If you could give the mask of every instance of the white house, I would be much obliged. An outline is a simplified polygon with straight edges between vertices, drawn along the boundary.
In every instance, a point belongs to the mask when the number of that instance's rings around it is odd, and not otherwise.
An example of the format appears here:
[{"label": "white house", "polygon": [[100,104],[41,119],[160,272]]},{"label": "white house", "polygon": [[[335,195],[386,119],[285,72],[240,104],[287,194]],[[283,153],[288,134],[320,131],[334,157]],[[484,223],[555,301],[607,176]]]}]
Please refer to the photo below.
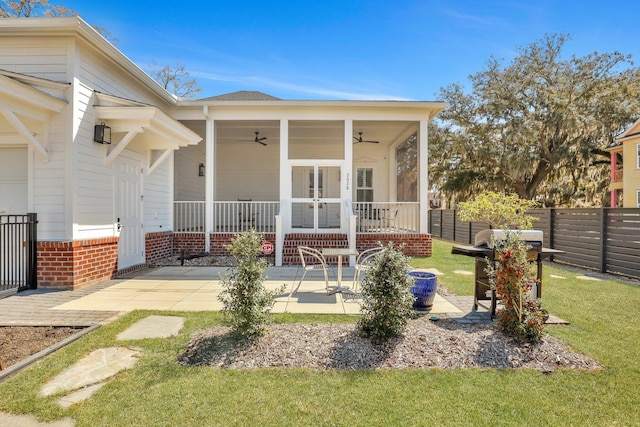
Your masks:
[{"label": "white house", "polygon": [[291,250],[301,241],[364,248],[389,239],[406,244],[407,254],[430,255],[431,240],[427,230],[428,191],[427,166],[427,123],[446,106],[440,102],[361,101],[285,101],[257,92],[240,92],[193,101],[177,100],[80,18],[0,19],[0,172],[0,214],[35,212],[38,216],[38,285],[74,288],[101,281],[171,254],[207,251],[220,254],[235,233],[254,227],[275,244],[275,265],[297,262]]}]

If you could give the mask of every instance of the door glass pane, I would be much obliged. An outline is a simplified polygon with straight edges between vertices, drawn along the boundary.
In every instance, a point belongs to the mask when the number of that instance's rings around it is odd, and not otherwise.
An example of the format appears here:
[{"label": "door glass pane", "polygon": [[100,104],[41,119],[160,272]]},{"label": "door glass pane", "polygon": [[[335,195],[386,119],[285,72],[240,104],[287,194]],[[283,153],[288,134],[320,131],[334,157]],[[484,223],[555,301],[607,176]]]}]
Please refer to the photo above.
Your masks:
[{"label": "door glass pane", "polygon": [[[319,178],[322,177],[323,183],[322,181],[323,195],[319,197],[334,198],[340,198],[340,167],[323,167],[319,169]],[[323,171],[321,176],[320,171]]]},{"label": "door glass pane", "polygon": [[314,198],[313,193],[313,180],[314,176],[313,167],[295,166],[292,169],[292,198]]},{"label": "door glass pane", "polygon": [[335,203],[320,203],[318,210],[318,228],[323,229],[335,229],[340,228],[341,216],[341,203],[337,202]]},{"label": "door glass pane", "polygon": [[292,205],[292,228],[313,228],[313,203],[305,203],[294,202]]}]

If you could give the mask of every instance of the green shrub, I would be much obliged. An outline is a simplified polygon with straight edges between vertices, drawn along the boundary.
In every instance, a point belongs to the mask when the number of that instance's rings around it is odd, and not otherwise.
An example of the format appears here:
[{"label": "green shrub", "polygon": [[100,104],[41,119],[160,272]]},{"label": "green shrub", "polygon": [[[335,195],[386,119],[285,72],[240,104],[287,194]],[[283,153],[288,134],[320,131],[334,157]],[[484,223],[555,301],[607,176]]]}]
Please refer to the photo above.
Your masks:
[{"label": "green shrub", "polygon": [[460,209],[458,214],[461,220],[473,222],[478,221],[488,223],[492,228],[501,229],[515,228],[522,229],[532,229],[532,223],[536,218],[526,214],[526,211],[534,207],[536,203],[532,201],[523,199],[514,194],[508,195],[488,191],[478,195],[474,201],[460,203]]},{"label": "green shrub", "polygon": [[270,266],[265,260],[258,257],[261,247],[265,240],[263,235],[252,230],[235,236],[231,244],[226,247],[235,258],[237,262],[237,266],[230,269],[223,275],[221,282],[223,289],[218,298],[224,304],[223,313],[226,321],[233,329],[233,334],[239,337],[248,338],[262,335],[266,330],[266,326],[271,320],[269,313],[275,303],[275,295],[282,290],[273,292],[265,289],[263,272]]},{"label": "green shrub", "polygon": [[405,329],[409,318],[412,313],[412,305],[415,299],[409,288],[413,285],[413,279],[407,274],[411,269],[410,258],[394,247],[393,243],[389,243],[387,250],[377,255],[366,272],[362,285],[362,293],[363,297],[362,308],[363,317],[359,321],[359,328],[363,334],[378,342],[400,335]]}]

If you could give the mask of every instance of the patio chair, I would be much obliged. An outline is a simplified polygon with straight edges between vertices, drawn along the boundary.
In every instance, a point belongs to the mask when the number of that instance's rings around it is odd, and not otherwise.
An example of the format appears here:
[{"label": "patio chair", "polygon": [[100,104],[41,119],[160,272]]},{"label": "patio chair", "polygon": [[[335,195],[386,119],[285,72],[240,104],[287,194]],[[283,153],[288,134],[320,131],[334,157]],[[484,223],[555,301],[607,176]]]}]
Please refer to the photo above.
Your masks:
[{"label": "patio chair", "polygon": [[386,229],[393,228],[393,229],[397,228],[395,223],[399,213],[399,209],[394,209],[393,212],[388,212],[388,214],[383,215],[379,218]]},{"label": "patio chair", "polygon": [[298,246],[298,251],[301,261],[303,272],[302,276],[296,288],[291,294],[295,294],[298,290],[307,273],[314,270],[323,270],[327,294],[329,291],[329,285],[326,259],[322,253],[316,249],[305,246]]},{"label": "patio chair", "polygon": [[360,253],[356,259],[355,270],[354,274],[353,287],[354,291],[356,291],[359,283],[362,271],[369,269],[374,257],[379,254],[385,251],[388,248],[381,246],[377,247],[371,248]]},{"label": "patio chair", "polygon": [[239,217],[240,227],[242,231],[255,227],[256,214],[253,210],[251,205],[252,199],[245,199],[237,198],[238,202],[243,202],[239,204]]}]

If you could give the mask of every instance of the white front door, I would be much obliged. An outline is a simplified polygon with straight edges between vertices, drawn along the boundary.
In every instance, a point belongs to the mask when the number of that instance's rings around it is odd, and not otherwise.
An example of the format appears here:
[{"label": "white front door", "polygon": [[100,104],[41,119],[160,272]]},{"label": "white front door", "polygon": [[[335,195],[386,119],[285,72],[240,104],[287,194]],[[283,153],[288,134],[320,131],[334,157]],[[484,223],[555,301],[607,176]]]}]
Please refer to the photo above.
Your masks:
[{"label": "white front door", "polygon": [[315,165],[292,166],[292,228],[316,232],[320,230],[332,230],[339,229],[341,225],[340,170],[340,166]]},{"label": "white front door", "polygon": [[122,269],[145,262],[145,246],[143,224],[142,165],[142,159],[131,153],[121,154],[115,162],[116,198],[116,219],[119,231],[118,254],[118,269]]},{"label": "white front door", "polygon": [[28,209],[28,177],[27,173],[28,169],[28,151],[26,147],[10,147],[6,148],[0,148],[0,214],[26,214]]}]

